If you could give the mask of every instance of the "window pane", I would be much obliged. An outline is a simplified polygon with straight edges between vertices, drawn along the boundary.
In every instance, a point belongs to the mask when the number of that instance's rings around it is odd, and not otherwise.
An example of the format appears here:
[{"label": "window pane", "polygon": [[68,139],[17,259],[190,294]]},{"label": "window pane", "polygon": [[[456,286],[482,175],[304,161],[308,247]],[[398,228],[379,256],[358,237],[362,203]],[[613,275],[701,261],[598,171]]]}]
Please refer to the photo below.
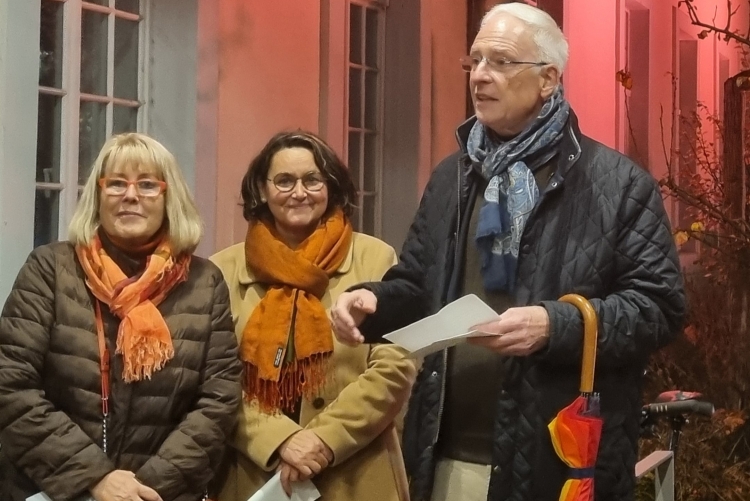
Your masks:
[{"label": "window pane", "polygon": [[35,196],[34,231],[34,247],[57,241],[58,237],[59,207],[59,196],[60,192],[55,190],[37,190]]},{"label": "window pane", "polygon": [[360,167],[360,143],[362,134],[358,132],[349,132],[348,137],[348,167],[355,186],[359,191],[360,183],[359,177]]},{"label": "window pane", "polygon": [[378,130],[378,74],[373,71],[366,71],[365,90],[365,127],[370,130]]},{"label": "window pane", "polygon": [[350,4],[350,36],[349,40],[350,44],[350,54],[349,58],[352,63],[361,64],[362,62],[361,46],[362,32],[362,9],[359,5]]},{"label": "window pane", "polygon": [[115,7],[116,9],[138,14],[140,11],[139,0],[115,0]]},{"label": "window pane", "polygon": [[361,232],[371,235],[375,235],[375,197],[364,195],[362,198],[362,223]]},{"label": "window pane", "polygon": [[361,70],[356,68],[350,68],[349,73],[349,125],[353,127],[362,128],[361,111]]},{"label": "window pane", "polygon": [[40,45],[40,64],[39,85],[58,88],[62,88],[63,38],[63,3],[47,0],[43,0],[41,4]]},{"label": "window pane", "polygon": [[134,100],[138,100],[138,65],[139,33],[139,23],[116,17],[115,24],[114,78],[114,96],[121,98]]},{"label": "window pane", "polygon": [[378,11],[373,9],[366,9],[366,32],[365,36],[366,52],[366,65],[370,67],[377,68],[378,64],[378,50],[379,46],[378,29]]},{"label": "window pane", "polygon": [[378,163],[378,136],[374,134],[365,134],[365,147],[364,164],[363,168],[364,172],[364,182],[363,191],[370,192],[377,191],[377,178],[379,166]]},{"label": "window pane", "polygon": [[137,126],[138,108],[121,106],[114,106],[113,113],[113,128],[112,133],[117,134],[127,132],[137,132]]},{"label": "window pane", "polygon": [[83,185],[87,178],[93,163],[98,153],[105,141],[106,133],[106,104],[94,102],[81,102],[79,122],[79,161],[78,180],[79,184]]},{"label": "window pane", "polygon": [[82,14],[81,67],[81,92],[100,95],[106,95],[107,85],[107,52],[108,48],[107,15],[89,11],[83,10]]},{"label": "window pane", "polygon": [[62,97],[40,94],[39,97],[37,143],[36,182],[55,183],[60,182],[60,151],[61,129],[61,109]]}]

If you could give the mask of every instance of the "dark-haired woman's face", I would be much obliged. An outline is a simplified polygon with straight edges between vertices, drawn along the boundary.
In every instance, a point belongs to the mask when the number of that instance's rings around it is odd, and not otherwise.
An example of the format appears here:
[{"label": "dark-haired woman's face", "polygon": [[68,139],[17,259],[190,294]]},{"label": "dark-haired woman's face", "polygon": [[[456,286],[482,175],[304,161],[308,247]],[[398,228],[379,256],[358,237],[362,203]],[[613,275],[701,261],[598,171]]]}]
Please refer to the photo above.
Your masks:
[{"label": "dark-haired woman's face", "polygon": [[267,178],[260,188],[278,229],[282,235],[287,234],[295,235],[296,239],[302,241],[314,231],[326,211],[328,203],[328,189],[325,177],[316,164],[312,152],[304,148],[294,147],[281,150],[272,157]]}]

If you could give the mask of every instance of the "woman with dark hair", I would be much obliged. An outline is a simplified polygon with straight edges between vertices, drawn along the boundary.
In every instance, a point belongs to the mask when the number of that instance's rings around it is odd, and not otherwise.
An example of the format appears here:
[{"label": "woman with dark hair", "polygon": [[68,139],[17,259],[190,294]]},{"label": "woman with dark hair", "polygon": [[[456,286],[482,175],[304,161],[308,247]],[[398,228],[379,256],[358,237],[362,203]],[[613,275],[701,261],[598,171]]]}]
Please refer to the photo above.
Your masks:
[{"label": "woman with dark hair", "polygon": [[234,444],[234,454],[219,501],[245,501],[278,470],[285,490],[291,492],[291,482],[313,478],[325,501],[407,500],[408,492],[395,421],[410,392],[416,368],[401,349],[389,344],[351,348],[336,342],[326,313],[337,296],[349,287],[362,281],[379,280],[396,261],[394,249],[376,238],[354,232],[349,220],[357,192],[347,168],[325,142],[313,134],[301,131],[275,135],[251,163],[242,183],[243,214],[248,223],[247,240],[218,253],[212,259],[224,274],[230,290],[230,302],[244,368],[244,400]]}]

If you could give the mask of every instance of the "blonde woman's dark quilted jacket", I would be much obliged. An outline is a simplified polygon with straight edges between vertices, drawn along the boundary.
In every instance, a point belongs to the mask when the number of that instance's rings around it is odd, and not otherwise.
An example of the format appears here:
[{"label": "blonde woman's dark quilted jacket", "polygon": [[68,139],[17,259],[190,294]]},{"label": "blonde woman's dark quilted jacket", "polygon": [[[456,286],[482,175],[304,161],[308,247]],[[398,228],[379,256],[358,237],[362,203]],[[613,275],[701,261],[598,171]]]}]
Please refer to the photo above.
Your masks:
[{"label": "blonde woman's dark quilted jacket", "polygon": [[104,328],[112,356],[110,412],[107,455],[102,450],[101,384],[97,338],[92,297],[84,283],[84,275],[70,243],[60,242],[35,249],[21,270],[0,317],[0,464],[5,480],[0,489],[1,501],[21,501],[42,489],[55,501],[67,501],[80,495],[113,469],[131,470],[142,483],[155,489],[165,501],[193,501],[199,499],[216,473],[223,456],[226,441],[235,424],[241,391],[238,383],[240,370],[227,290],[220,271],[211,262],[194,256],[187,281],[175,287],[159,307],[173,338],[175,357],[149,380],[126,385],[122,380],[122,358],[114,354],[118,320],[103,306]]}]

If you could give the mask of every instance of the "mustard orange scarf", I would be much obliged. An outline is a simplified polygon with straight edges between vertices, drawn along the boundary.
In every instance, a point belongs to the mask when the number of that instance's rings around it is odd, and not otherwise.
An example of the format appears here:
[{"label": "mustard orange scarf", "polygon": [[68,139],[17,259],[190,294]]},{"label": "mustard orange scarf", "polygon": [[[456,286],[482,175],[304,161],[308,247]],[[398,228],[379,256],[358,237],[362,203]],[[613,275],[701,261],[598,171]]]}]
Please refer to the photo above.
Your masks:
[{"label": "mustard orange scarf", "polygon": [[251,314],[242,334],[240,354],[245,366],[245,395],[248,400],[257,400],[262,411],[272,414],[281,410],[292,411],[301,396],[314,397],[325,382],[327,361],[333,350],[333,341],[330,323],[321,300],[328,287],[329,279],[345,260],[350,248],[352,237],[352,227],[340,209],[318,227],[297,249],[291,249],[279,237],[272,223],[256,220],[249,224],[245,246],[246,263],[258,280],[268,286],[267,292]]},{"label": "mustard orange scarf", "polygon": [[173,287],[186,279],[191,255],[184,255],[175,260],[168,240],[162,237],[156,244],[154,252],[147,258],[145,271],[129,279],[103,248],[100,239],[97,234],[89,246],[76,246],[76,253],[86,276],[86,284],[97,299],[108,306],[111,312],[121,319],[116,342],[116,353],[121,354],[124,361],[123,380],[129,382],[150,378],[153,372],[160,370],[174,355],[171,335],[163,317],[156,307],[166,296]]}]

